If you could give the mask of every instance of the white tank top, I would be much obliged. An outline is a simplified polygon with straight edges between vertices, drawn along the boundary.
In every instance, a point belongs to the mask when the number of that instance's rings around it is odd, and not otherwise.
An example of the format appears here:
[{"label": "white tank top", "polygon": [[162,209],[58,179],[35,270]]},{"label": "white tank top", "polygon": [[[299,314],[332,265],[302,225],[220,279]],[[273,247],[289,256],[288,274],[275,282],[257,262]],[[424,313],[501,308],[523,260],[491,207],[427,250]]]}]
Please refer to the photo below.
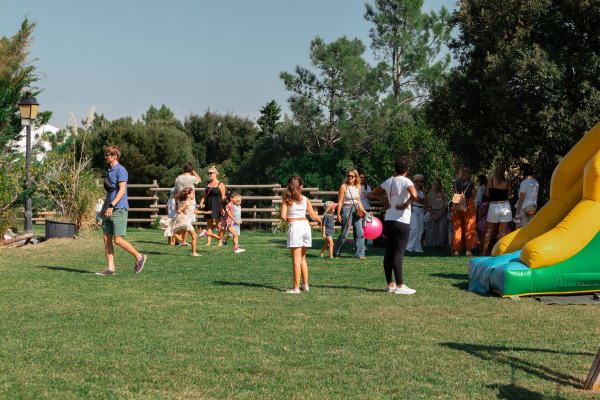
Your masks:
[{"label": "white tank top", "polygon": [[287,214],[287,218],[305,218],[306,216],[307,204],[305,195],[304,197],[303,195],[301,203],[293,203],[292,206],[288,206]]},{"label": "white tank top", "polygon": [[345,204],[357,204],[360,199],[360,194],[359,189],[353,186],[347,185],[346,186],[346,190],[344,195],[343,202]]}]

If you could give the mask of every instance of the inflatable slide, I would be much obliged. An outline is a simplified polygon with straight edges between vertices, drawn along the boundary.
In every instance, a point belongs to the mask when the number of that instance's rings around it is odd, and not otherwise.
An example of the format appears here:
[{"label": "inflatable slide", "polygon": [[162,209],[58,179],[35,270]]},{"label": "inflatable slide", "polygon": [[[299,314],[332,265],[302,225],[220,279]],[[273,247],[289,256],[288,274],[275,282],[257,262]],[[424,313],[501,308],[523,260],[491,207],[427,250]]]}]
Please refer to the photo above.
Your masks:
[{"label": "inflatable slide", "polygon": [[507,235],[495,245],[491,257],[481,257],[472,259],[469,264],[469,290],[480,292],[494,291],[505,297],[523,295],[600,291],[600,122],[584,136],[559,163],[552,176],[549,202],[539,211],[528,225]]}]

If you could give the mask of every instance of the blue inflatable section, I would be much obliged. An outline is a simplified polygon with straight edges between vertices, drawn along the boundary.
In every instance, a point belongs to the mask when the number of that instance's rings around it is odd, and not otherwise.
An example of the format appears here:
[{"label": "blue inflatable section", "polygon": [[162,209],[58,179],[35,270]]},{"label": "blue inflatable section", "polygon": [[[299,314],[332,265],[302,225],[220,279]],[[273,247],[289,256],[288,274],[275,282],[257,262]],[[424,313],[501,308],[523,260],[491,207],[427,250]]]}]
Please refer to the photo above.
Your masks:
[{"label": "blue inflatable section", "polygon": [[520,250],[516,252],[496,257],[480,257],[472,259],[469,263],[468,274],[470,282],[468,290],[481,293],[487,293],[493,290],[505,295],[506,271],[525,270],[531,269],[519,261]]}]

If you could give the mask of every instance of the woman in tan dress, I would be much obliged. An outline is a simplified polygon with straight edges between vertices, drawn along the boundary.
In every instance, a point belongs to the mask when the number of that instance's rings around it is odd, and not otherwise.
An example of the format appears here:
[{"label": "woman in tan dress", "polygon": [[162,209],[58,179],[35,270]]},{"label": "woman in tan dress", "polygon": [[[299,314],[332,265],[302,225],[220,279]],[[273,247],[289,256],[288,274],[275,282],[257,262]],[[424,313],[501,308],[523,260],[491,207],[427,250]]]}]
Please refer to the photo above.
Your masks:
[{"label": "woman in tan dress", "polygon": [[427,199],[430,209],[431,217],[427,224],[427,230],[425,242],[427,246],[436,247],[436,252],[441,252],[441,246],[445,246],[448,242],[448,221],[446,213],[448,209],[447,205],[449,201],[447,194],[442,190],[441,179],[434,179],[431,192],[427,195]]}]

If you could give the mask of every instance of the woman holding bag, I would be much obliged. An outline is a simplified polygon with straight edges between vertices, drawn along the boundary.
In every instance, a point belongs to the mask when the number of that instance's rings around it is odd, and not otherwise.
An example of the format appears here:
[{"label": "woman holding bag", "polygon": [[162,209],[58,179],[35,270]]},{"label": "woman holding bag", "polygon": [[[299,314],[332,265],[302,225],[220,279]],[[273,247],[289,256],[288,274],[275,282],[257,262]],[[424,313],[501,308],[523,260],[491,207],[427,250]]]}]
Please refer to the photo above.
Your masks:
[{"label": "woman holding bag", "polygon": [[452,213],[454,237],[452,245],[454,256],[460,256],[462,248],[466,248],[466,256],[473,256],[471,251],[476,245],[476,209],[474,201],[476,194],[474,183],[470,180],[471,172],[471,167],[467,164],[463,164],[460,171],[458,179],[454,182],[453,187],[454,195],[452,201]]},{"label": "woman holding bag", "polygon": [[355,254],[355,258],[365,259],[365,240],[363,235],[362,220],[365,212],[360,201],[360,197],[361,183],[359,175],[356,169],[349,169],[344,182],[340,187],[338,193],[337,222],[341,223],[342,231],[334,246],[333,253],[335,258],[341,258],[340,253],[343,246],[347,239],[351,225],[354,230],[354,238],[356,247]]}]

